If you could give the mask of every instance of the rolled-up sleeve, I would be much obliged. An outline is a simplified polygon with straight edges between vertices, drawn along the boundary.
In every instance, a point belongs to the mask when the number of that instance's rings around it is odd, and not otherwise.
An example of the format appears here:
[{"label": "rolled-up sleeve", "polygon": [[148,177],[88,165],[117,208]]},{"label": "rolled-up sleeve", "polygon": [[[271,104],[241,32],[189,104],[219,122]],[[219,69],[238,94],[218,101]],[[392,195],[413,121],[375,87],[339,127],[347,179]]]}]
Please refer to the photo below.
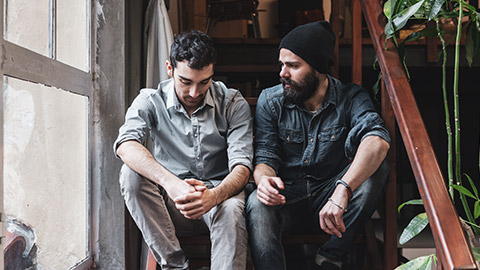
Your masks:
[{"label": "rolled-up sleeve", "polygon": [[256,108],[255,117],[255,155],[254,164],[265,164],[271,167],[278,173],[281,163],[279,144],[277,116],[274,115],[276,111],[272,102],[269,102],[268,94],[264,90],[259,97]]},{"label": "rolled-up sleeve", "polygon": [[358,147],[363,139],[369,136],[378,136],[390,144],[390,137],[389,133],[385,127],[383,119],[380,116],[375,110],[368,93],[364,89],[356,92],[349,105],[348,112],[350,112],[350,120],[351,129],[347,136],[345,147],[345,154],[349,159],[353,159]]},{"label": "rolled-up sleeve", "polygon": [[117,153],[117,149],[120,144],[126,141],[133,140],[137,141],[145,146],[147,135],[147,131],[148,133],[152,126],[152,117],[151,113],[153,109],[152,105],[148,99],[148,95],[146,92],[142,91],[136,98],[131,105],[127,111],[124,124],[120,127],[118,136],[113,146],[114,153],[118,157]]},{"label": "rolled-up sleeve", "polygon": [[227,150],[228,156],[228,162],[229,170],[231,171],[235,165],[243,165],[247,167],[251,170],[253,170],[252,162],[253,158],[253,124],[249,105],[239,92],[234,97],[232,101],[231,106],[227,113],[228,121],[227,142],[228,146]]}]

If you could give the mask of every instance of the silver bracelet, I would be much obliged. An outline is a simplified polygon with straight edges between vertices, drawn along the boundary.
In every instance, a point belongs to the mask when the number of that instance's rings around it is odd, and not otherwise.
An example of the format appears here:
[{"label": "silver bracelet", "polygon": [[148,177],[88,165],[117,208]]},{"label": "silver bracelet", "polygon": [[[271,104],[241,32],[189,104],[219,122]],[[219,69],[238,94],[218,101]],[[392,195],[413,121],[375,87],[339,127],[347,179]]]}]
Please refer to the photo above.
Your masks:
[{"label": "silver bracelet", "polygon": [[346,209],[340,205],[338,204],[334,201],[332,200],[334,199],[330,198],[327,200],[332,203],[332,204],[336,206],[345,212],[347,212],[347,209]]}]

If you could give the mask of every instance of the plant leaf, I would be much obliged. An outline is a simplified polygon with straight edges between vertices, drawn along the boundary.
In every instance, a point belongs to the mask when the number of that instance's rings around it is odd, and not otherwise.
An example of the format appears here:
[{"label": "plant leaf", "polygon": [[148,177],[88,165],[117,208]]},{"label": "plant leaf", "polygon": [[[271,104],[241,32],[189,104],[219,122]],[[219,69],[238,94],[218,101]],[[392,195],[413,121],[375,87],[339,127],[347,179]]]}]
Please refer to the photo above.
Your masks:
[{"label": "plant leaf", "polygon": [[385,2],[383,9],[383,11],[386,17],[389,19],[391,18],[391,13],[392,9],[391,8],[393,0],[389,0]]},{"label": "plant leaf", "polygon": [[472,198],[476,200],[478,200],[478,198],[473,195],[469,190],[462,186],[453,184],[451,186],[455,189],[460,193],[464,195]]},{"label": "plant leaf", "polygon": [[475,195],[475,197],[479,198],[478,197],[478,191],[473,181],[469,175],[468,174],[464,174],[468,180],[473,191]]},{"label": "plant leaf", "polygon": [[480,201],[476,201],[474,205],[474,219],[477,219],[480,215]]},{"label": "plant leaf", "polygon": [[423,270],[432,269],[432,266],[435,259],[436,258],[435,254],[430,254],[432,255],[422,256],[414,259],[405,264],[399,266],[394,270],[412,270],[410,269]]},{"label": "plant leaf", "polygon": [[475,261],[480,261],[480,247],[472,247],[472,249],[471,247],[472,251]]},{"label": "plant leaf", "polygon": [[427,27],[419,31],[417,31],[412,33],[403,40],[402,44],[404,44],[408,42],[414,41],[420,38],[425,37],[436,37],[438,34],[437,29],[434,27]]},{"label": "plant leaf", "polygon": [[428,1],[429,3],[429,8],[427,12],[427,17],[429,21],[433,19],[438,14],[441,9],[442,5],[444,4],[445,0],[434,0],[432,1]]},{"label": "plant leaf", "polygon": [[423,205],[423,201],[420,199],[413,199],[415,200],[410,200],[401,204],[398,208],[398,212],[400,212],[402,208],[406,205]]},{"label": "plant leaf", "polygon": [[471,65],[475,56],[479,54],[480,50],[480,21],[479,17],[475,15],[476,16],[471,16],[471,24],[468,30],[467,35],[465,46],[466,52],[466,57],[469,67],[471,67]]},{"label": "plant leaf", "polygon": [[405,229],[403,231],[398,242],[402,245],[404,244],[420,233],[428,224],[429,222],[426,213],[420,213],[412,219]]},{"label": "plant leaf", "polygon": [[393,17],[393,25],[395,29],[400,29],[404,27],[407,22],[420,8],[423,4],[424,4],[425,0],[422,0],[413,5],[408,7],[397,14],[393,14],[392,19]]}]

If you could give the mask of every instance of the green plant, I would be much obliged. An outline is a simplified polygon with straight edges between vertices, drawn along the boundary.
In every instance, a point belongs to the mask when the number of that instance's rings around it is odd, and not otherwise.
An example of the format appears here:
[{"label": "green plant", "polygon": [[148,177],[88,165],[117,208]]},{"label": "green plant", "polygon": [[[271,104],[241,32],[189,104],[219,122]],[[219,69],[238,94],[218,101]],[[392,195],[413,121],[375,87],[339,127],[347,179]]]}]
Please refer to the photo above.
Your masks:
[{"label": "green plant", "polygon": [[[389,0],[384,5],[384,12],[388,20],[385,29],[386,39],[392,38],[406,71],[407,77],[410,77],[404,60],[405,44],[422,37],[435,36],[439,38],[442,45],[441,55],[442,59],[442,90],[446,123],[448,158],[447,164],[448,176],[448,187],[451,198],[454,202],[455,191],[457,191],[466,216],[465,223],[469,224],[476,234],[480,235],[480,228],[476,220],[480,215],[480,198],[475,184],[469,175],[461,173],[460,123],[459,78],[460,45],[462,34],[466,33],[465,48],[468,65],[471,66],[475,56],[480,53],[480,13],[472,6],[462,0]],[[453,94],[453,114],[454,126],[452,131],[451,118],[446,81],[447,46],[454,40],[455,44],[454,65],[454,74],[452,90]],[[420,213],[407,225],[400,238],[400,244],[403,244],[421,232],[428,224],[428,219],[425,213]],[[434,254],[416,259],[396,269],[428,269],[435,262]],[[396,33],[406,25],[410,19],[419,19],[423,26],[402,41],[398,40]],[[456,29],[449,39],[445,38],[450,34],[441,28],[443,20],[450,20],[456,25]],[[421,204],[421,200],[413,200],[401,205],[399,209],[408,204]],[[473,213],[467,200],[467,196],[474,200]],[[469,181],[469,188],[462,180],[462,175]],[[427,27],[427,22],[434,21],[435,27]],[[473,250],[474,255],[478,254],[477,250]],[[479,157],[479,171],[480,169],[480,155]]]}]

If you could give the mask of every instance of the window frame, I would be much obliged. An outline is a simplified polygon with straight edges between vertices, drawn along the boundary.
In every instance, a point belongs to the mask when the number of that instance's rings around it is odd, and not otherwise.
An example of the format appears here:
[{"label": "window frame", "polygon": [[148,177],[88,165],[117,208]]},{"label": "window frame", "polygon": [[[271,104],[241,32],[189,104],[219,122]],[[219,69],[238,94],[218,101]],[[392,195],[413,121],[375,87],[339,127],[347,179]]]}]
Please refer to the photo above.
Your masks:
[{"label": "window frame", "polygon": [[[87,19],[88,51],[87,56],[88,62],[87,71],[83,71],[67,64],[56,60],[56,0],[50,0],[49,41],[49,57],[37,53],[18,45],[5,40],[4,36],[5,28],[5,0],[0,0],[0,27],[2,34],[0,41],[1,60],[0,65],[0,83],[3,91],[4,76],[10,77],[34,83],[58,88],[66,91],[88,97],[88,112],[87,145],[88,149],[87,158],[87,188],[87,206],[87,251],[86,258],[69,269],[90,269],[94,262],[93,217],[92,175],[94,147],[95,143],[93,131],[93,123],[95,98],[94,93],[95,87],[94,82],[95,46],[94,25],[94,0],[87,0]],[[4,197],[3,185],[4,147],[2,142],[0,148],[0,235],[0,248],[4,251],[4,234],[6,218],[3,201]],[[4,117],[3,108],[0,112],[0,141],[3,142]],[[0,255],[0,269],[4,269],[4,258]],[[0,109],[4,106],[3,98],[0,98]]]}]

